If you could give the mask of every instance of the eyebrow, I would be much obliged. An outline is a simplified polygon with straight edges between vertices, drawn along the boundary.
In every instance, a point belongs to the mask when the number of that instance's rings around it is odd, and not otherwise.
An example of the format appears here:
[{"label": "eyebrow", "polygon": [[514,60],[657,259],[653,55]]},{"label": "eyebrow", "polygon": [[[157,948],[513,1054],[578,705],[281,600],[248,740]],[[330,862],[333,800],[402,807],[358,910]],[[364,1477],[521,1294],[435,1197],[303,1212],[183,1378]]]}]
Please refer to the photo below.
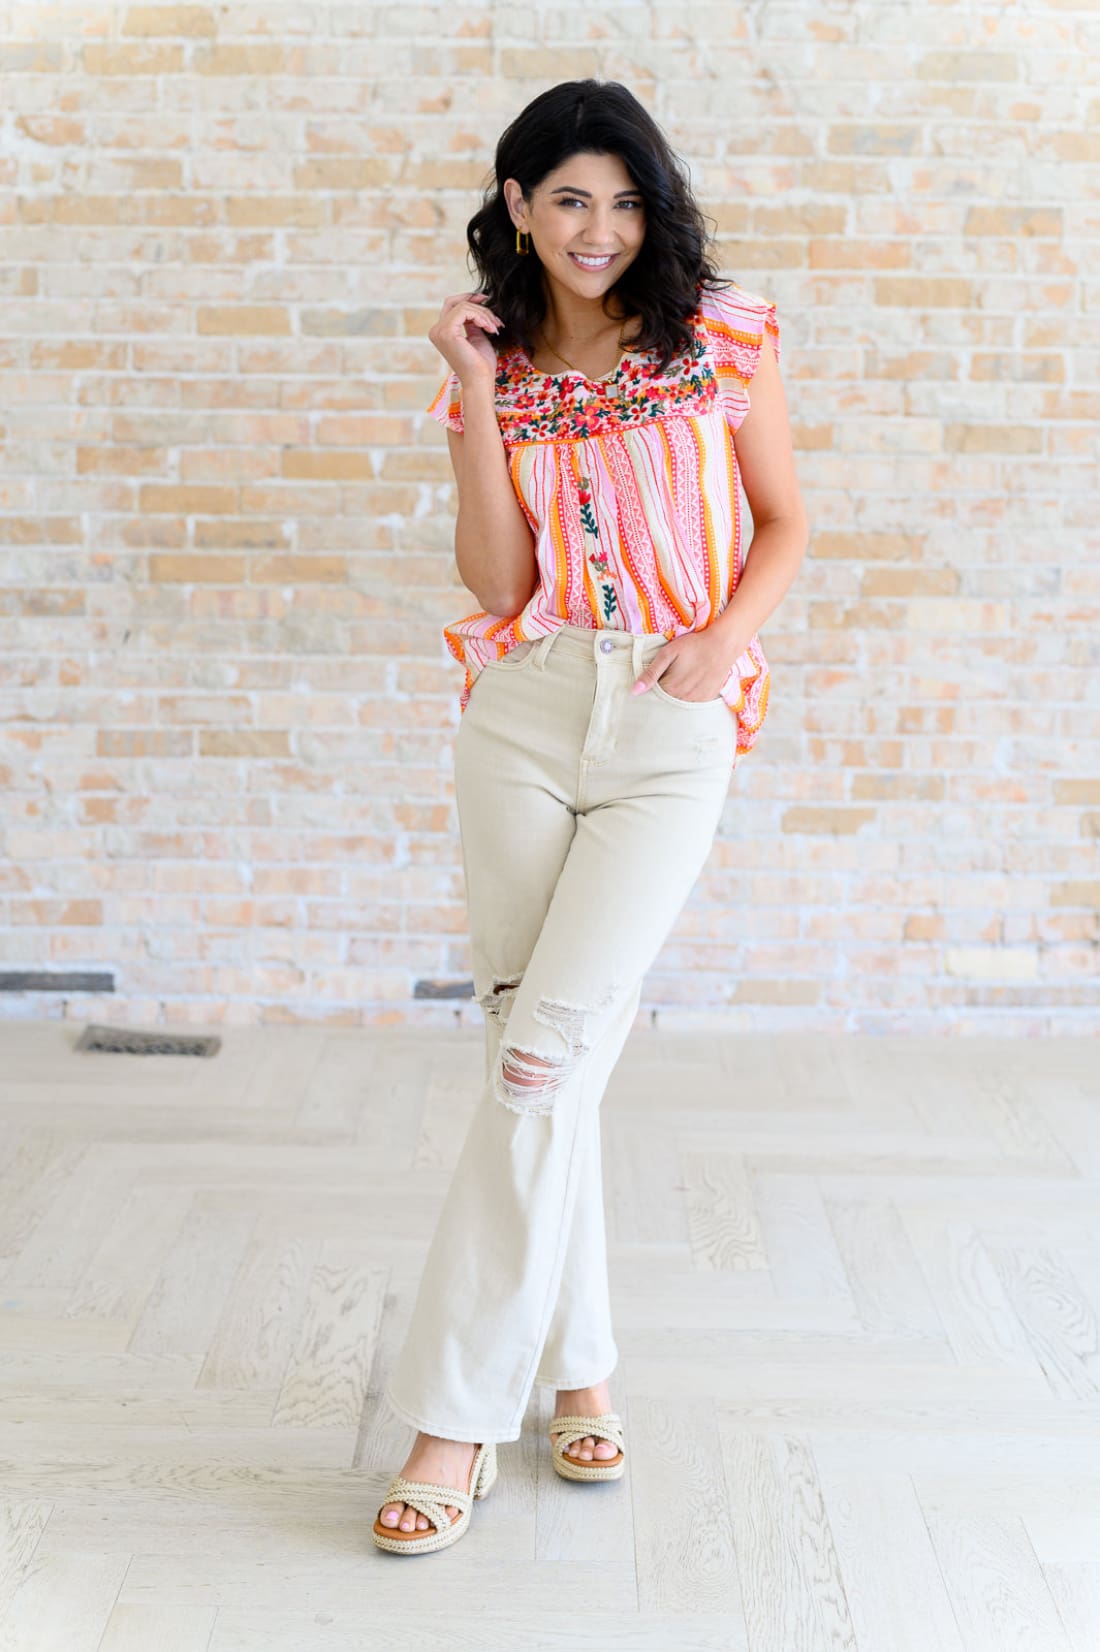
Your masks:
[{"label": "eyebrow", "polygon": [[[550,193],[555,194],[561,192],[567,192],[579,196],[591,198],[591,192],[571,186],[564,185],[555,187]],[[618,192],[614,198],[635,195],[640,196],[642,192],[636,188]]]}]

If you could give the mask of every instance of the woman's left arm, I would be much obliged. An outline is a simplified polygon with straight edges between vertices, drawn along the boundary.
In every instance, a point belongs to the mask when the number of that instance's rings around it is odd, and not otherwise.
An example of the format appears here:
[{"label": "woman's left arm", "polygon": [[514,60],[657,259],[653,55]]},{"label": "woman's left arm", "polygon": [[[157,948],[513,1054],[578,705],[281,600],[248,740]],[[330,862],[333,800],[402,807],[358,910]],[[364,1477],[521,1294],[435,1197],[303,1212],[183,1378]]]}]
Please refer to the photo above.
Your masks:
[{"label": "woman's left arm", "polygon": [[721,638],[723,654],[730,666],[778,605],[796,575],[808,544],[809,526],[798,483],[785,392],[770,339],[766,334],[751,385],[751,408],[732,437],[744,488],[752,515],[754,531],[737,586],[725,608],[700,635]]},{"label": "woman's left arm", "polygon": [[754,532],[736,588],[722,612],[701,630],[685,632],[669,641],[639,675],[633,692],[643,692],[670,672],[666,688],[676,697],[690,700],[715,698],[734,664],[792,584],[807,547],[810,528],[798,485],[785,395],[773,349],[765,333],[753,379],[751,406],[733,437],[742,480],[753,518]]}]

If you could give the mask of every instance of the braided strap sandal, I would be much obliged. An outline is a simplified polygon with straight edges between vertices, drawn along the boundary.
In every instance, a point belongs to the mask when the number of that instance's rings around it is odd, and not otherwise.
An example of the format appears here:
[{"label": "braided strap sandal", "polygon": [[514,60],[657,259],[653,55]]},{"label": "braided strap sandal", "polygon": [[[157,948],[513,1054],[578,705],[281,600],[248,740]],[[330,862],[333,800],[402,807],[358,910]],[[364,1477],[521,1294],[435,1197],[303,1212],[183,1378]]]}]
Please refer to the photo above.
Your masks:
[{"label": "braided strap sandal", "polygon": [[[471,1466],[470,1487],[465,1490],[434,1483],[412,1480],[398,1474],[391,1480],[372,1529],[373,1540],[379,1548],[398,1553],[421,1553],[445,1548],[460,1538],[469,1526],[473,1499],[485,1497],[497,1478],[496,1446],[493,1441],[478,1446]],[[404,1532],[381,1523],[381,1511],[385,1504],[398,1501],[405,1502],[432,1522],[430,1530]],[[458,1508],[459,1514],[452,1518],[447,1512],[447,1504]]]},{"label": "braided strap sandal", "polygon": [[[561,1477],[575,1481],[614,1480],[622,1476],[625,1468],[624,1435],[620,1416],[615,1411],[592,1416],[562,1415],[550,1421],[549,1430],[553,1444],[552,1463],[554,1469]],[[566,1455],[564,1447],[588,1436],[610,1440],[619,1449],[616,1457],[585,1462]]]}]

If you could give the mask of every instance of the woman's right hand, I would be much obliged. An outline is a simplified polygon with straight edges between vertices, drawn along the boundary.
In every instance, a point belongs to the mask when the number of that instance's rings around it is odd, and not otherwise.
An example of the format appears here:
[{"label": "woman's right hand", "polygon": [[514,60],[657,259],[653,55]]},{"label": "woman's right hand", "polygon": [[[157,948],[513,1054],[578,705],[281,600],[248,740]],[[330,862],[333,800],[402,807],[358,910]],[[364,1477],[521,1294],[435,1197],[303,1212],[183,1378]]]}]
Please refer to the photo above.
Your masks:
[{"label": "woman's right hand", "polygon": [[498,332],[504,324],[485,304],[476,301],[485,297],[483,292],[451,295],[445,299],[438,319],[428,333],[429,339],[465,385],[482,378],[494,385],[497,371],[497,355],[488,332]]}]

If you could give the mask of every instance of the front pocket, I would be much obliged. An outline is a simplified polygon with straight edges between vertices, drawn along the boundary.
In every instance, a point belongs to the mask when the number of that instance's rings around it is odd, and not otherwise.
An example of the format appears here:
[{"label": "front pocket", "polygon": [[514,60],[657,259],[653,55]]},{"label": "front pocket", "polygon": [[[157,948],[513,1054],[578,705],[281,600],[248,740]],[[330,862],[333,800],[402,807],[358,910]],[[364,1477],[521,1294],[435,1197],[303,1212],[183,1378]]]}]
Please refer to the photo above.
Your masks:
[{"label": "front pocket", "polygon": [[536,641],[528,639],[515,644],[502,658],[488,661],[482,669],[493,669],[515,671],[523,669],[533,656]]},{"label": "front pocket", "polygon": [[653,684],[648,692],[652,693],[669,704],[677,707],[691,709],[713,705],[722,702],[721,694],[705,701],[689,701],[677,698],[666,691],[657,679]]},{"label": "front pocket", "polygon": [[[718,695],[709,700],[699,701],[689,701],[677,698],[661,686],[659,678],[653,684],[648,692],[656,694],[658,698],[673,706],[690,709],[696,707],[716,704],[722,700],[722,694]],[[656,651],[645,664],[649,665],[664,652],[663,648]]]}]

